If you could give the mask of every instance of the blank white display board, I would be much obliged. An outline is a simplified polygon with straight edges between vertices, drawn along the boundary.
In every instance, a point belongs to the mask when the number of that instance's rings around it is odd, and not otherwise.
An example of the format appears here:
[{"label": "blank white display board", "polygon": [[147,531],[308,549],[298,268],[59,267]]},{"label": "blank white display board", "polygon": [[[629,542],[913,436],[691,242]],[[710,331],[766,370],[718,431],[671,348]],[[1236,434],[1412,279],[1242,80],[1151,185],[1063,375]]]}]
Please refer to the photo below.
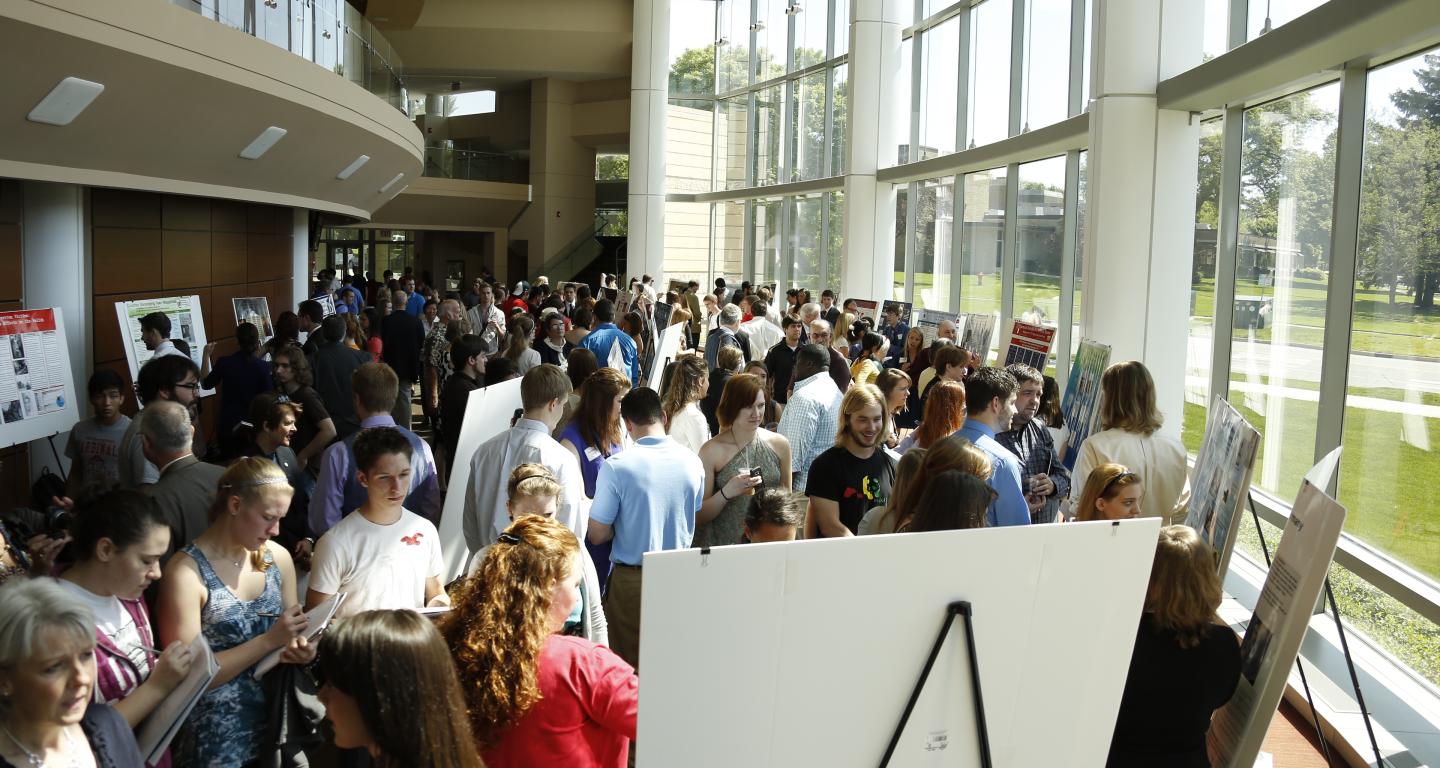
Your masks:
[{"label": "blank white display board", "polygon": [[512,415],[521,405],[520,387],[521,379],[517,378],[472,391],[465,411],[455,457],[449,457],[450,474],[439,529],[442,551],[446,567],[443,582],[447,584],[463,574],[470,555],[463,532],[464,499],[471,491],[471,461],[477,448],[492,437],[509,428]]},{"label": "blank white display board", "polygon": [[[970,601],[993,763],[998,768],[1099,768],[1105,761],[1127,673],[1159,530],[1159,519],[1145,519],[760,544],[649,553],[644,557],[638,750],[640,767],[878,766],[952,601]],[[963,620],[956,619],[890,765],[944,768],[980,765]]]},{"label": "blank white display board", "polygon": [[662,385],[665,367],[677,358],[681,337],[686,324],[669,325],[659,335],[657,349],[652,368],[649,372],[645,385],[659,393]]}]

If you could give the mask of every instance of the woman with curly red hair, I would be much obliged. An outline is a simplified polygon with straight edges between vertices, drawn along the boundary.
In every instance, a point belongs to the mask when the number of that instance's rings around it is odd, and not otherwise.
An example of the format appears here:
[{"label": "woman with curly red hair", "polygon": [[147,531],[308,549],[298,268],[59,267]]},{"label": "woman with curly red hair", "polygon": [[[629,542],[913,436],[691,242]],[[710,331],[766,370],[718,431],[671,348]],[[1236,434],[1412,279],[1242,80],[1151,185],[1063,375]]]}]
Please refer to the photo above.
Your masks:
[{"label": "woman with curly red hair", "polygon": [[623,768],[627,763],[629,742],[635,738],[638,706],[638,679],[632,667],[607,648],[582,638],[559,634],[580,599],[579,584],[583,577],[578,541],[566,527],[550,518],[527,514],[514,521],[489,549],[477,573],[465,585],[439,627],[456,661],[472,728],[487,767],[563,765],[579,768]]}]

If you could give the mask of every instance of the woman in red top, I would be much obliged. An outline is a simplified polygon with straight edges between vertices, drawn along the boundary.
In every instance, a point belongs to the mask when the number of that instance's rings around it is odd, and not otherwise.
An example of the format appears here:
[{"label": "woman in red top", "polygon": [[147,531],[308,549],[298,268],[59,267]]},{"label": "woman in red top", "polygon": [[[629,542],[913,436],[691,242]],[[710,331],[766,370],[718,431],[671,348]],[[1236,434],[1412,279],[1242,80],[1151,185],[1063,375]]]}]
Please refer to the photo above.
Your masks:
[{"label": "woman in red top", "polygon": [[581,638],[559,634],[576,609],[581,611],[579,545],[573,534],[556,520],[527,514],[517,519],[488,551],[477,573],[464,585],[454,607],[439,625],[456,661],[474,733],[488,768],[562,765],[571,768],[623,768],[627,763],[629,743],[636,735],[639,681],[632,667],[605,647]]}]

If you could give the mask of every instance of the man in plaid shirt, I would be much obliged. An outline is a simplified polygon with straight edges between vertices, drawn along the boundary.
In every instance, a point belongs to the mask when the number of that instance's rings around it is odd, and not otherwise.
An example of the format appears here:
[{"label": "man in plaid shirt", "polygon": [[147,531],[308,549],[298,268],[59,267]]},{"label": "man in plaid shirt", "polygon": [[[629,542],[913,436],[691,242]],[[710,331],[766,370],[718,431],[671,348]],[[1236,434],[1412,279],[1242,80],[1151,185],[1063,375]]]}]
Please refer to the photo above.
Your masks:
[{"label": "man in plaid shirt", "polygon": [[1010,431],[996,433],[995,440],[1019,457],[1023,470],[1022,482],[1033,523],[1048,523],[1057,521],[1059,502],[1069,496],[1071,487],[1070,474],[1056,455],[1052,437],[1046,425],[1033,418],[1038,411],[1044,382],[1042,375],[1031,366],[1013,363],[1005,368],[1018,382],[1015,406],[1016,411]]}]

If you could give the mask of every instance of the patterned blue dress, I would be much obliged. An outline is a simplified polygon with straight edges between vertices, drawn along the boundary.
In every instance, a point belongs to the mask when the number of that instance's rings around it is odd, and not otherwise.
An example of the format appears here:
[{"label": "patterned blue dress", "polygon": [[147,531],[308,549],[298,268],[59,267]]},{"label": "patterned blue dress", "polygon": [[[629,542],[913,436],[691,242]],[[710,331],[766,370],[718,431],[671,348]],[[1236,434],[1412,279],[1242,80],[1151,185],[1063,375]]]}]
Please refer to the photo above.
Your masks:
[{"label": "patterned blue dress", "polygon": [[[266,702],[260,681],[247,669],[225,684],[205,694],[189,716],[188,723],[191,735],[178,757],[176,765],[222,767],[241,766],[259,758],[267,714]],[[281,573],[268,552],[264,555],[267,565],[264,591],[253,601],[241,601],[219,578],[202,552],[192,544],[182,550],[196,562],[208,593],[201,617],[202,631],[215,654],[236,647],[268,631],[275,620],[259,613],[280,614],[283,610]]]}]

